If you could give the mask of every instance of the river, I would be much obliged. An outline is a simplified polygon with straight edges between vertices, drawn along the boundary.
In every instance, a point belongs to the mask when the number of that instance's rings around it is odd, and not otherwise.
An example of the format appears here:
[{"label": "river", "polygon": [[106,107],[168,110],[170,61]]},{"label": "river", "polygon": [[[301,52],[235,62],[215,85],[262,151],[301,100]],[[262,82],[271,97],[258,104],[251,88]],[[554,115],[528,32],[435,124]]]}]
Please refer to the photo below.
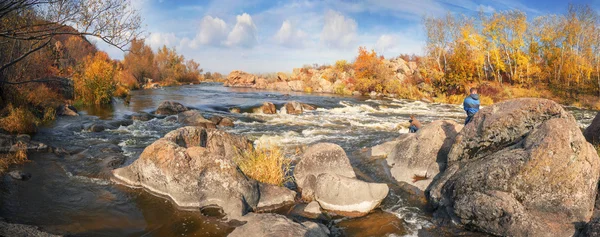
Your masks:
[{"label": "river", "polygon": [[[206,84],[133,91],[129,106],[118,100],[108,107],[84,108],[81,112],[87,116],[60,118],[53,124],[43,128],[32,138],[56,147],[64,147],[72,151],[83,150],[94,144],[110,143],[118,145],[126,156],[125,166],[134,161],[144,148],[168,132],[182,125],[162,119],[154,119],[146,122],[136,121],[131,125],[96,133],[72,129],[74,124],[96,119],[109,120],[119,120],[128,115],[141,111],[152,112],[162,100],[172,100],[202,111],[205,116],[220,115],[236,119],[234,128],[226,128],[228,132],[244,135],[259,144],[276,144],[282,146],[291,159],[297,159],[295,149],[319,142],[336,143],[345,149],[360,179],[373,182],[386,182],[391,186],[390,193],[381,206],[382,211],[357,220],[339,219],[329,222],[335,236],[363,236],[367,233],[381,233],[382,225],[389,225],[384,232],[393,236],[416,236],[419,229],[431,226],[431,216],[422,206],[422,200],[414,200],[411,195],[401,190],[390,177],[384,160],[368,160],[358,155],[363,148],[370,147],[394,138],[408,129],[398,124],[406,124],[409,115],[414,114],[425,124],[433,120],[446,119],[463,121],[464,114],[460,106],[394,99],[374,99],[367,97],[346,97],[334,95],[270,92],[238,88],[228,88],[218,84]],[[7,174],[0,179],[0,216],[8,221],[39,226],[47,232],[77,236],[226,236],[236,225],[217,218],[204,216],[197,212],[179,210],[168,200],[153,196],[142,190],[124,187],[113,183],[84,163],[51,154],[32,154],[28,163],[15,168],[33,174],[29,181],[12,180]],[[273,102],[279,108],[286,102],[294,100],[313,105],[319,109],[298,115],[252,113],[253,109],[266,101]],[[589,124],[597,112],[568,107],[582,128]],[[243,113],[237,114],[229,113],[229,108],[239,107]]]}]

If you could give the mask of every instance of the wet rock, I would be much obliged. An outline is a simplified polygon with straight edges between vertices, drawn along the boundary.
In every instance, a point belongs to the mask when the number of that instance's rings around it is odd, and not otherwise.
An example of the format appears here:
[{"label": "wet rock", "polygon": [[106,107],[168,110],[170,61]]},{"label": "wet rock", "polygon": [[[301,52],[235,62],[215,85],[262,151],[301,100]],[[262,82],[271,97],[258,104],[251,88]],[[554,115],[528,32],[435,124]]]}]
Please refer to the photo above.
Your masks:
[{"label": "wet rock", "polygon": [[158,107],[155,113],[155,114],[162,115],[174,115],[188,110],[189,109],[180,103],[172,101],[163,101]]},{"label": "wet rock", "polygon": [[26,181],[30,179],[32,174],[24,172],[19,170],[15,170],[8,173],[13,179]]},{"label": "wet rock", "polygon": [[78,115],[77,110],[74,106],[68,105],[61,105],[57,110],[57,115],[62,116],[79,116],[79,113]]},{"label": "wet rock", "polygon": [[276,114],[277,112],[276,108],[274,104],[270,102],[264,102],[260,108],[259,106],[259,112],[261,112],[265,114]]},{"label": "wet rock", "polygon": [[[453,121],[447,120],[435,121],[419,129],[417,133],[411,133],[404,135],[393,147],[386,159],[387,163],[391,167],[390,171],[393,177],[399,182],[404,182],[416,186],[423,192],[438,174],[445,169],[447,161],[447,156],[458,134],[463,126]],[[422,177],[419,179],[415,179],[416,176]]]},{"label": "wet rock", "polygon": [[[369,183],[353,178],[344,177],[336,174],[326,173],[322,173],[317,178],[317,184],[315,192],[315,198],[322,208],[326,210],[340,215],[353,217],[364,216],[380,205],[381,201],[386,197],[389,191],[387,184]],[[361,190],[359,193],[357,190]]]},{"label": "wet rock", "polygon": [[595,117],[590,125],[585,129],[584,133],[583,133],[587,141],[595,145],[599,144],[600,142],[600,111]]},{"label": "wet rock", "polygon": [[214,115],[216,116],[211,117],[211,121],[215,124],[219,126],[234,127],[234,123],[233,122],[230,118],[225,118],[220,116]]},{"label": "wet rock", "polygon": [[243,220],[248,222],[237,228],[227,236],[231,237],[294,237],[298,236],[309,237],[324,237],[328,236],[329,232],[325,226],[312,222],[308,222],[298,223],[291,220],[282,215],[271,213],[260,214],[251,213],[243,217]]},{"label": "wet rock", "polygon": [[357,91],[353,91],[352,94],[354,96],[361,96],[362,95],[361,92]]},{"label": "wet rock", "polygon": [[55,235],[41,231],[40,231],[38,227],[28,225],[8,223],[0,220],[0,236],[23,237],[59,237],[59,235]]},{"label": "wet rock", "polygon": [[223,117],[216,115],[214,117],[213,115],[210,119],[210,121],[214,123],[214,124],[218,124],[223,118]]},{"label": "wet rock", "polygon": [[591,218],[600,172],[600,164],[598,156],[593,146],[585,140],[574,118],[558,104],[552,101],[543,99],[518,99],[499,103],[492,106],[483,108],[459,134],[448,156],[448,167],[440,177],[432,182],[428,190],[428,200],[436,209],[434,215],[438,223],[449,220],[476,230],[496,235],[511,236],[554,236],[572,236],[575,232],[575,223],[585,223]]},{"label": "wet rock", "polygon": [[[341,227],[344,236],[405,236],[409,234],[405,228],[405,223],[395,215],[387,212],[379,211],[375,212],[363,217],[341,220],[336,226]],[[375,226],[378,228],[373,228]]]},{"label": "wet rock", "polygon": [[241,109],[239,108],[234,108],[236,107],[230,109],[231,114],[232,113],[236,113],[237,114],[241,113]]},{"label": "wet rock", "polygon": [[309,147],[302,156],[301,159],[295,167],[294,176],[299,189],[303,190],[305,186],[305,178],[310,175],[317,177],[319,174],[326,173],[336,174],[350,178],[355,178],[356,176],[348,158],[344,150],[338,145],[330,143],[319,143]]},{"label": "wet rock", "polygon": [[204,118],[200,111],[196,110],[189,110],[178,114],[178,122],[185,125],[192,126],[197,126],[205,128],[216,128],[216,125],[211,121]]},{"label": "wet rock", "polygon": [[219,123],[218,125],[221,126],[230,127],[234,127],[234,122],[229,118],[223,118]]},{"label": "wet rock", "polygon": [[37,141],[33,141],[29,135],[24,134],[18,135],[14,135],[4,134],[0,133],[0,153],[4,153],[15,152],[22,149],[26,149],[28,153],[29,152],[38,152],[42,153],[45,152],[49,152],[53,149],[51,147],[43,143]]},{"label": "wet rock", "polygon": [[256,212],[268,212],[294,203],[296,192],[284,187],[281,187],[269,184],[259,183],[260,198],[257,207]]},{"label": "wet rock", "polygon": [[105,130],[106,129],[103,124],[94,124],[90,126],[89,130],[92,132],[101,132]]},{"label": "wet rock", "polygon": [[170,132],[144,149],[139,158],[130,165],[113,171],[115,181],[131,186],[142,187],[151,192],[164,196],[168,196],[179,206],[185,208],[194,208],[218,205],[229,217],[238,218],[257,207],[259,196],[259,191],[257,182],[246,177],[239,169],[233,160],[237,151],[248,149],[249,141],[244,137],[229,134],[220,130],[209,129],[187,126]]},{"label": "wet rock", "polygon": [[[96,178],[109,178],[111,175],[111,171],[116,168],[121,166],[125,161],[126,157],[119,146],[111,143],[100,143],[98,144],[91,145],[83,150],[73,154],[66,158],[72,161],[71,163],[67,164],[68,171],[74,175],[77,175]],[[85,166],[85,169],[80,168]]]},{"label": "wet rock", "polygon": [[303,108],[302,104],[296,101],[291,101],[293,102],[289,102],[284,105],[286,113],[294,115],[301,114],[303,113]]},{"label": "wet rock", "polygon": [[108,121],[107,123],[110,127],[117,128],[121,127],[122,126],[129,126],[133,124],[133,120],[131,119],[124,119],[120,120]]},{"label": "wet rock", "polygon": [[165,118],[165,121],[170,122],[177,122],[178,120],[178,116],[171,115],[173,116],[169,116]]},{"label": "wet rock", "polygon": [[155,117],[154,115],[144,112],[140,112],[142,113],[133,114],[131,117],[132,120],[147,121],[154,119]]}]

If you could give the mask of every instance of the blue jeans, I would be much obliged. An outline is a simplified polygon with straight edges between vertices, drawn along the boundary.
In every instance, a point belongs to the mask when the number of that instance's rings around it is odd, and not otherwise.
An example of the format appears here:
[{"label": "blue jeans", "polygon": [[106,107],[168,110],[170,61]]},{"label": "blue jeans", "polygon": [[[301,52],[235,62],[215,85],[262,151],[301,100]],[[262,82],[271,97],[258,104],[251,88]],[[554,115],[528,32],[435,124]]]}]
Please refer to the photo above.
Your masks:
[{"label": "blue jeans", "polygon": [[465,125],[466,125],[470,122],[471,122],[473,117],[475,116],[473,115],[468,116],[470,115],[468,115],[465,121]]},{"label": "blue jeans", "polygon": [[412,125],[410,125],[409,128],[409,133],[415,133],[419,130],[418,129],[416,126]]}]

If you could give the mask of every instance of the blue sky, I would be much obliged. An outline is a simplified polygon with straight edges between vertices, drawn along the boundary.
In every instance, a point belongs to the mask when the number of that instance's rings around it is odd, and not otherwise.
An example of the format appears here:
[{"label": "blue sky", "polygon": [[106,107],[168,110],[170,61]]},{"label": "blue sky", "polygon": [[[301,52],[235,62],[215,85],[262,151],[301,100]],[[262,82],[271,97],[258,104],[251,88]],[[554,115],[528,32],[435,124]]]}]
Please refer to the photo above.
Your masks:
[{"label": "blue sky", "polygon": [[[301,67],[306,64],[333,64],[336,60],[343,59],[350,61],[356,56],[358,46],[364,46],[374,49],[388,58],[404,53],[423,54],[425,41],[422,16],[442,16],[448,12],[475,16],[480,8],[487,12],[515,9],[523,10],[530,18],[547,14],[561,14],[565,12],[569,3],[588,4],[596,9],[600,6],[600,1],[522,0],[494,0],[490,1],[474,0],[335,0],[217,0],[213,1],[169,0],[132,0],[132,6],[140,10],[144,19],[146,42],[156,49],[164,44],[175,48],[188,59],[193,59],[200,63],[203,70],[227,73],[237,69],[255,73],[283,71],[290,71],[295,67]],[[123,58],[123,52],[99,43],[100,48],[107,51],[114,58]]]}]

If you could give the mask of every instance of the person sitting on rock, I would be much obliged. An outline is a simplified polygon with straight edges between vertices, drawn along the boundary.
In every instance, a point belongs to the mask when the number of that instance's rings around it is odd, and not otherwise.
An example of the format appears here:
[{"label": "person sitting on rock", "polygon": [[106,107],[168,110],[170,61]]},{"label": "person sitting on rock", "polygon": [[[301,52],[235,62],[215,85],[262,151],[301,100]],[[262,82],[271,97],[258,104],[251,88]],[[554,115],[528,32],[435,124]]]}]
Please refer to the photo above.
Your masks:
[{"label": "person sitting on rock", "polygon": [[470,90],[470,94],[469,96],[465,98],[463,105],[465,112],[467,113],[467,117],[465,121],[465,125],[466,125],[471,121],[473,117],[479,110],[480,105],[479,96],[477,93],[477,89],[475,88],[471,88]]},{"label": "person sitting on rock", "polygon": [[409,129],[409,133],[416,133],[421,127],[421,123],[416,119],[414,115],[411,115],[410,118],[409,122],[410,124]]}]

